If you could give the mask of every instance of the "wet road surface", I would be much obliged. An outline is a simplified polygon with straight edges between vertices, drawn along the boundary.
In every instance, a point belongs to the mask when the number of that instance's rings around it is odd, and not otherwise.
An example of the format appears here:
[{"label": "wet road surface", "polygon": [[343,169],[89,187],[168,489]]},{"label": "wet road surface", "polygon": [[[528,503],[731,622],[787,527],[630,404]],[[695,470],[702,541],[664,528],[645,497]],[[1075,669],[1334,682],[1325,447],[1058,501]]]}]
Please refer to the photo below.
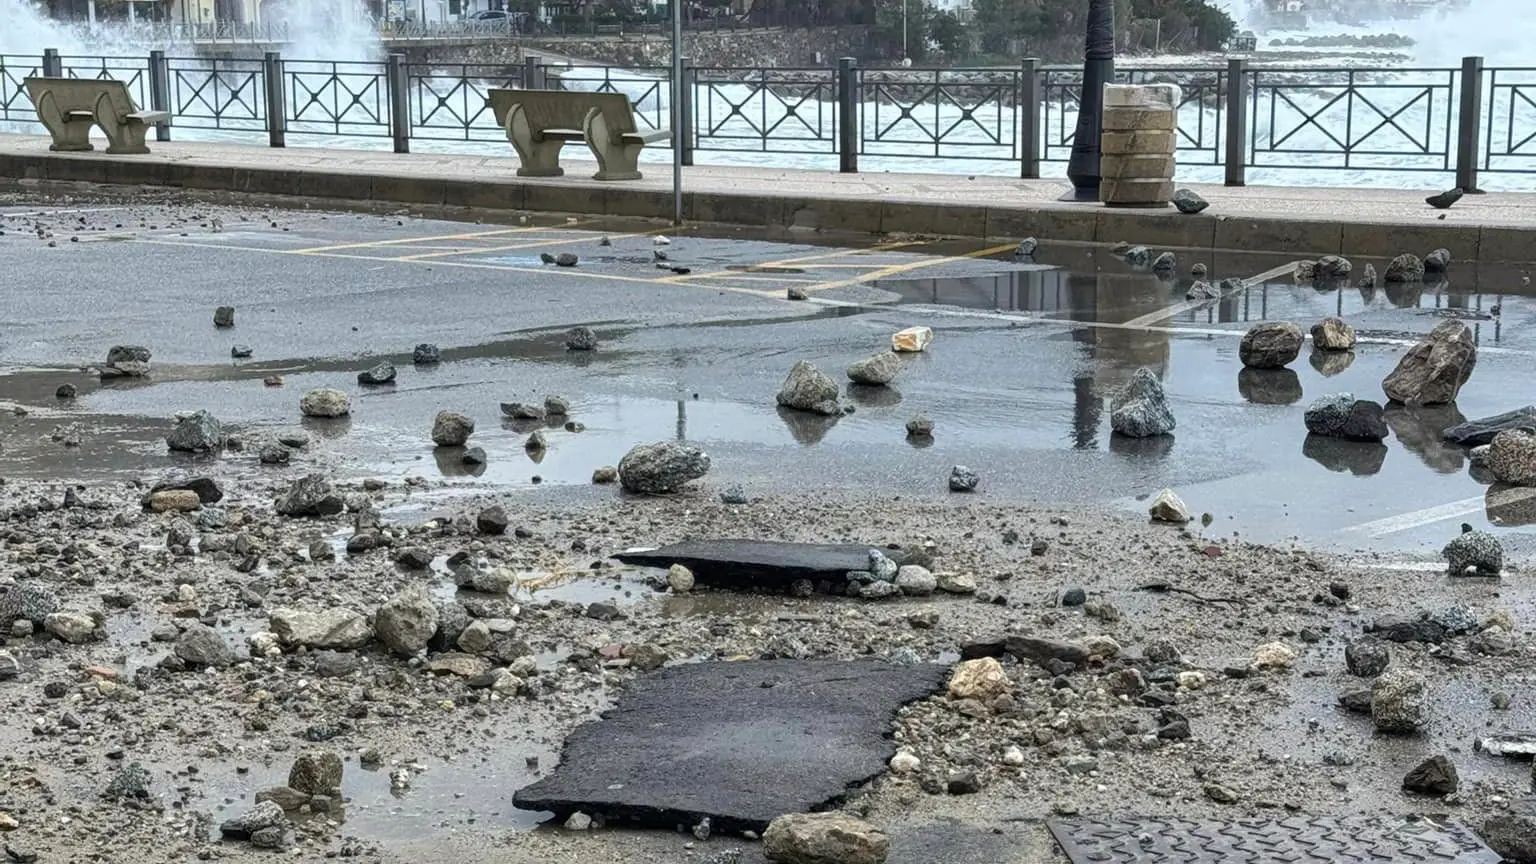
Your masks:
[{"label": "wet road surface", "polygon": [[[175,465],[161,442],[173,414],[205,407],[251,440],[301,425],[360,474],[444,476],[542,495],[594,495],[589,475],[637,443],[679,437],[702,444],[716,460],[709,488],[810,494],[827,485],[941,498],[951,465],[968,464],[984,477],[978,494],[1004,501],[1101,502],[1134,509],[1166,485],[1215,519],[1211,532],[1426,561],[1465,522],[1496,527],[1519,556],[1536,549],[1536,501],[1517,490],[1490,489],[1468,475],[1465,453],[1438,440],[1446,425],[1535,402],[1536,304],[1518,269],[1453,265],[1449,283],[1322,291],[1280,276],[1216,303],[1185,303],[1188,276],[1166,281],[1130,268],[1105,248],[1046,247],[1035,265],[1014,262],[1011,246],[957,246],[904,238],[853,246],[807,235],[801,243],[687,235],[656,245],[671,229],[536,217],[514,225],[471,224],[390,216],[192,206],[16,207],[0,210],[0,267],[8,276],[0,309],[0,401],[25,406],[29,415],[0,418],[0,475],[71,478],[150,473]],[[1455,407],[1388,411],[1392,437],[1381,446],[1308,439],[1301,416],[1310,399],[1339,391],[1381,401],[1380,382],[1410,343],[1450,315],[1466,319],[1481,345],[1477,369]],[[893,388],[850,390],[856,413],[831,420],[776,410],[773,395],[793,362],[807,358],[841,381],[846,364],[885,348],[893,331],[920,323],[937,332],[929,352],[907,357]],[[1285,371],[1243,370],[1237,350],[1242,331],[1260,320],[1291,320],[1303,327],[1337,313],[1362,335],[1353,358],[1303,355]],[[1137,443],[1109,435],[1108,398],[1143,364],[1163,376],[1180,427],[1171,439]],[[566,397],[583,432],[547,425],[548,449],[535,461],[521,445],[537,427],[502,419],[497,404],[549,396]],[[434,413],[445,408],[472,415],[490,464],[470,475],[453,451],[434,451],[427,435]],[[149,380],[102,384],[87,369],[117,343],[150,346],[155,368]],[[339,387],[354,396],[351,420],[300,424],[298,397],[317,386]],[[1285,259],[1181,253],[1180,272],[1203,260],[1215,279],[1267,271]],[[592,355],[565,351],[562,333],[576,324],[596,328],[603,345]],[[396,385],[359,388],[355,374],[386,358],[400,367]],[[938,431],[929,446],[909,445],[902,425],[919,410],[933,417]],[[441,344],[445,363],[413,368],[410,348],[421,341]],[[80,421],[83,445],[67,449],[46,439],[52,428]],[[218,331],[210,319],[216,305],[237,307],[237,327]],[[545,266],[540,254],[578,253],[578,268]],[[64,381],[79,385],[79,399],[60,403],[52,393]],[[787,287],[805,289],[810,302],[783,300]],[[235,343],[253,348],[251,360],[230,359]],[[255,465],[254,448],[227,458]],[[275,373],[286,386],[262,386]]]}]

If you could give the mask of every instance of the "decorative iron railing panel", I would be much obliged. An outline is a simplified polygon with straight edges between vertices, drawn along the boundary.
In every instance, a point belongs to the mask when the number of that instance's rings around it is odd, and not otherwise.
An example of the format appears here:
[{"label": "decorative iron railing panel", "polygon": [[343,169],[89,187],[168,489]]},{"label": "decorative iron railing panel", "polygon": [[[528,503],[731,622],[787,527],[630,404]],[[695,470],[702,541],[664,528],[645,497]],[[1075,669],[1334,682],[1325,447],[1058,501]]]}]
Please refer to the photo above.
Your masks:
[{"label": "decorative iron railing panel", "polygon": [[1255,70],[1250,74],[1251,110],[1246,164],[1254,167],[1358,170],[1447,171],[1455,167],[1455,100],[1458,72],[1450,69],[1406,70],[1307,69],[1303,70]]},{"label": "decorative iron railing panel", "polygon": [[391,133],[390,107],[386,74],[384,64],[359,62],[339,62],[284,61],[284,72],[288,131],[301,134],[370,137],[388,137]]},{"label": "decorative iron railing panel", "polygon": [[882,70],[860,69],[859,78],[861,153],[884,157],[1015,160],[1021,158],[1019,111],[1022,91],[1021,70],[913,69]]},{"label": "decorative iron railing panel", "polygon": [[1536,68],[1488,69],[1486,77],[1486,104],[1484,108],[1485,124],[1483,138],[1482,170],[1497,173],[1536,172]]},{"label": "decorative iron railing panel", "polygon": [[834,154],[837,132],[836,71],[828,69],[798,69],[729,67],[694,70],[692,91],[694,147],[699,150]]},{"label": "decorative iron railing panel", "polygon": [[174,126],[179,128],[260,131],[266,127],[266,106],[265,101],[266,75],[261,61],[211,58],[167,58],[170,109]]},{"label": "decorative iron railing panel", "polygon": [[487,93],[490,89],[524,87],[524,69],[516,66],[461,64],[406,64],[409,83],[412,137],[425,140],[506,142],[505,132],[496,124],[493,113],[486,103]]}]

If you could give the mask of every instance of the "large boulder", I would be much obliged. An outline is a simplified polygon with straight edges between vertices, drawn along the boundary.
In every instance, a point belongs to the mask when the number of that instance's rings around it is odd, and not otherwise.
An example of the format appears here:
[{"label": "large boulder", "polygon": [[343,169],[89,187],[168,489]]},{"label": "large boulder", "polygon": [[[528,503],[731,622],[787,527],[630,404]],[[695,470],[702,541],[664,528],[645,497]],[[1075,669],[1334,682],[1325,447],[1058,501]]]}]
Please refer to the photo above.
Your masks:
[{"label": "large boulder", "polygon": [[1409,349],[1382,384],[1388,399],[1411,406],[1439,405],[1454,402],[1461,387],[1470,377],[1476,365],[1476,348],[1472,331],[1465,323],[1453,320],[1439,325],[1423,340]]},{"label": "large boulder", "polygon": [[948,684],[947,693],[952,700],[974,699],[986,702],[1011,692],[1013,685],[1002,665],[994,658],[986,657],[962,662],[955,666]]},{"label": "large boulder", "polygon": [[1448,574],[1454,576],[1464,576],[1470,571],[1477,576],[1498,576],[1502,568],[1503,558],[1502,543],[1493,535],[1485,531],[1471,530],[1471,525],[1465,525],[1462,533],[1442,548],[1442,555],[1448,563]]},{"label": "large boulder", "polygon": [[152,487],[150,491],[151,495],[165,491],[186,491],[194,493],[202,505],[215,504],[222,500],[223,492],[215,480],[207,477],[196,477],[188,479],[162,482]]},{"label": "large boulder", "polygon": [[1210,205],[1205,199],[1193,190],[1186,188],[1180,188],[1175,191],[1172,201],[1177,210],[1181,213],[1189,215],[1197,214],[1205,210]]},{"label": "large boulder", "polygon": [[432,440],[438,447],[459,447],[464,446],[475,429],[475,422],[464,414],[448,411],[439,411],[435,417],[431,433]]},{"label": "large boulder", "polygon": [[319,750],[303,752],[295,761],[290,770],[288,787],[306,795],[336,795],[340,793],[344,774],[344,765],[340,756],[334,752]]},{"label": "large boulder", "polygon": [[380,386],[393,383],[397,376],[397,370],[393,364],[386,361],[378,364],[358,374],[357,380],[360,385],[369,386]]},{"label": "large boulder", "polygon": [[1245,334],[1240,345],[1240,358],[1246,367],[1265,369],[1282,368],[1295,360],[1299,353],[1305,337],[1299,327],[1289,322],[1265,322],[1251,328]]},{"label": "large boulder", "polygon": [[1425,267],[1423,261],[1411,253],[1404,253],[1393,259],[1388,265],[1382,277],[1383,281],[1387,283],[1406,283],[1422,281],[1425,273]]},{"label": "large boulder", "polygon": [[389,649],[399,655],[407,657],[413,656],[426,647],[436,632],[439,624],[437,610],[431,599],[424,590],[417,588],[398,593],[380,607],[375,616],[374,626],[379,640]]},{"label": "large boulder", "polygon": [[373,631],[364,615],[350,609],[332,608],[317,612],[310,612],[287,608],[280,608],[270,613],[269,628],[285,645],[315,649],[354,649],[363,647],[373,638]]},{"label": "large boulder", "polygon": [[1328,282],[1341,280],[1350,275],[1353,269],[1351,261],[1345,257],[1334,255],[1327,255],[1319,259],[1316,263],[1314,271],[1314,279],[1319,282]]},{"label": "large boulder", "polygon": [[1142,367],[1136,370],[1128,384],[1112,400],[1111,425],[1114,432],[1130,437],[1143,438],[1170,433],[1176,427],[1176,421],[1169,409],[1162,385],[1156,374],[1150,368]]},{"label": "large boulder", "polygon": [[195,413],[180,420],[176,426],[166,437],[167,446],[172,451],[197,453],[219,450],[224,444],[224,435],[221,424],[211,413],[205,410],[200,410]]},{"label": "large boulder", "polygon": [[100,370],[100,377],[104,379],[124,377],[141,377],[149,374],[151,353],[146,347],[118,345],[109,350],[106,363]]},{"label": "large boulder", "polygon": [[1356,400],[1350,393],[1340,393],[1322,397],[1314,401],[1305,411],[1304,422],[1309,432],[1322,436],[1353,441],[1381,441],[1388,437],[1389,429],[1385,422],[1383,406],[1367,400]]},{"label": "large boulder", "polygon": [[799,361],[790,370],[777,396],[777,405],[791,409],[830,416],[840,414],[842,409],[838,402],[839,390],[837,383],[808,361]]},{"label": "large boulder", "polygon": [[808,814],[787,814],[773,820],[763,835],[763,853],[768,860],[782,864],[883,864],[889,853],[889,840],[882,831],[853,816],[839,811]]},{"label": "large boulder", "polygon": [[1487,470],[1501,483],[1516,486],[1536,486],[1536,433],[1517,430],[1501,432],[1492,439],[1487,456]]},{"label": "large boulder", "polygon": [[901,370],[901,362],[899,356],[891,351],[883,351],[868,358],[854,363],[847,368],[847,376],[854,383],[871,386],[883,386],[889,384]]},{"label": "large boulder", "polygon": [[346,393],[330,388],[319,388],[309,392],[301,399],[300,408],[304,416],[320,418],[337,418],[347,416],[350,412],[350,398]]},{"label": "large boulder", "polygon": [[1153,521],[1177,524],[1186,524],[1193,519],[1186,504],[1173,490],[1164,488],[1155,498],[1149,508],[1149,515]]},{"label": "large boulder", "polygon": [[190,666],[224,668],[234,664],[236,657],[234,651],[221,636],[211,628],[201,623],[194,622],[187,627],[176,640],[174,651],[175,655]]},{"label": "large boulder", "polygon": [[280,515],[291,517],[319,517],[340,514],[345,508],[344,499],[336,493],[330,481],[322,474],[311,474],[293,481],[288,491],[277,497],[275,501],[276,512]]},{"label": "large boulder", "polygon": [[1374,681],[1371,693],[1371,715],[1378,731],[1394,734],[1415,734],[1426,724],[1426,682],[1421,675],[1402,669],[1390,669]]},{"label": "large boulder", "polygon": [[1356,333],[1353,327],[1338,317],[1328,317],[1313,326],[1311,332],[1314,348],[1325,351],[1349,351],[1356,345]]},{"label": "large boulder", "polygon": [[633,448],[623,458],[618,467],[620,482],[625,490],[636,493],[659,494],[674,492],[688,482],[703,477],[711,468],[711,460],[707,453],[696,447],[676,442],[659,442]]},{"label": "large boulder", "polygon": [[1448,428],[1441,434],[1444,441],[1467,447],[1474,447],[1490,444],[1500,432],[1519,430],[1536,433],[1536,406],[1527,406],[1512,411],[1488,417],[1467,421]]}]

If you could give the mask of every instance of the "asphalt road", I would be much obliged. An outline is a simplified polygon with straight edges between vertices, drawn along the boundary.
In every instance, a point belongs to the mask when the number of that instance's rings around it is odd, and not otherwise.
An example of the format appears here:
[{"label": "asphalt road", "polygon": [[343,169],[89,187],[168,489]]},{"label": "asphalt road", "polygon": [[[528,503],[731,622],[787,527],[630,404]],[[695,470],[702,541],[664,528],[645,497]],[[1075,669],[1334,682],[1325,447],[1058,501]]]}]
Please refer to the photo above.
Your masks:
[{"label": "asphalt road", "polygon": [[[336,386],[355,396],[351,422],[308,426],[360,474],[445,476],[543,495],[613,494],[587,485],[594,467],[615,463],[632,444],[677,437],[701,443],[716,460],[707,487],[810,494],[830,485],[908,496],[945,496],[949,468],[959,463],[980,471],[982,497],[1138,507],[1165,485],[1216,519],[1209,531],[1425,561],[1465,522],[1489,525],[1487,489],[1468,475],[1464,453],[1437,441],[1445,425],[1536,402],[1531,384],[1536,306],[1519,270],[1455,265],[1449,285],[1323,291],[1280,277],[1213,305],[1185,304],[1186,275],[1170,283],[1131,269],[1104,249],[1044,248],[1038,265],[1015,264],[1009,247],[936,245],[899,237],[883,243],[684,236],[658,246],[656,226],[586,224],[544,217],[513,225],[469,224],[388,216],[161,204],[76,207],[26,204],[0,209],[0,399],[27,407],[29,416],[0,418],[0,475],[87,478],[110,473],[152,473],[168,466],[161,439],[175,412],[206,408],[250,437],[299,424],[298,398],[311,387]],[[1385,448],[1308,442],[1301,416],[1309,400],[1339,390],[1381,400],[1380,383],[1410,342],[1451,314],[1467,315],[1482,347],[1476,372],[1454,409],[1392,411]],[[850,392],[854,414],[829,421],[776,410],[773,396],[792,363],[809,359],[839,379],[846,364],[886,347],[893,331],[922,323],[938,334],[928,353],[907,357],[893,389]],[[1242,331],[1260,320],[1291,319],[1304,328],[1328,314],[1342,314],[1365,339],[1348,366],[1312,365],[1306,350],[1286,373],[1245,372],[1236,353]],[[1142,364],[1162,373],[1180,426],[1171,442],[1126,442],[1109,436],[1108,398]],[[553,393],[569,399],[584,433],[548,427],[549,450],[535,463],[521,447],[531,428],[501,420],[498,402],[539,400]],[[491,463],[476,477],[428,441],[433,414],[445,408],[471,414]],[[103,386],[86,369],[117,343],[151,347],[155,366],[151,379]],[[1496,509],[1500,530],[1516,553],[1536,551],[1536,502],[1518,497]],[[1203,254],[1215,277],[1254,275],[1278,260]],[[364,391],[354,376],[383,358],[401,367],[397,385]],[[561,334],[575,324],[595,327],[603,343],[593,355],[566,352]],[[931,446],[909,445],[902,425],[920,410],[938,425]],[[83,446],[68,451],[45,439],[58,423],[83,424]],[[409,352],[417,342],[439,343],[446,363],[413,369]],[[237,307],[237,327],[215,330],[211,314],[219,304]],[[539,254],[578,253],[578,268],[544,266]],[[77,401],[57,403],[53,390],[66,380],[81,387]],[[789,286],[806,289],[810,302],[784,300]],[[233,344],[251,346],[251,360],[230,359]],[[284,375],[285,387],[263,387],[270,374]]]}]

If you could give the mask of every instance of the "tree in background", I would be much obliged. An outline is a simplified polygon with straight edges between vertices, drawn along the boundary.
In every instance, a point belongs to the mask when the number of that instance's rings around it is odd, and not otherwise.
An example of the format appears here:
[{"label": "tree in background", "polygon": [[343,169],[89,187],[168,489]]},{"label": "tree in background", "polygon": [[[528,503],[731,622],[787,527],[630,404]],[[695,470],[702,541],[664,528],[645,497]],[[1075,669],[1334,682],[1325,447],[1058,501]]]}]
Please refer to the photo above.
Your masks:
[{"label": "tree in background", "polygon": [[[970,26],[979,33],[982,50],[991,55],[1039,56],[1048,59],[1071,59],[1081,55],[1081,39],[1090,0],[973,0],[973,18]],[[1210,0],[1114,0],[1116,20],[1122,42],[1129,24],[1135,19],[1161,19],[1165,45],[1216,50],[1235,33],[1235,23],[1225,11],[1210,5]]]},{"label": "tree in background", "polygon": [[964,52],[966,37],[963,25],[951,13],[937,9],[924,0],[875,0],[874,25],[870,32],[868,51],[872,59],[897,62],[907,57],[915,64],[930,60],[933,52],[953,58]]}]

